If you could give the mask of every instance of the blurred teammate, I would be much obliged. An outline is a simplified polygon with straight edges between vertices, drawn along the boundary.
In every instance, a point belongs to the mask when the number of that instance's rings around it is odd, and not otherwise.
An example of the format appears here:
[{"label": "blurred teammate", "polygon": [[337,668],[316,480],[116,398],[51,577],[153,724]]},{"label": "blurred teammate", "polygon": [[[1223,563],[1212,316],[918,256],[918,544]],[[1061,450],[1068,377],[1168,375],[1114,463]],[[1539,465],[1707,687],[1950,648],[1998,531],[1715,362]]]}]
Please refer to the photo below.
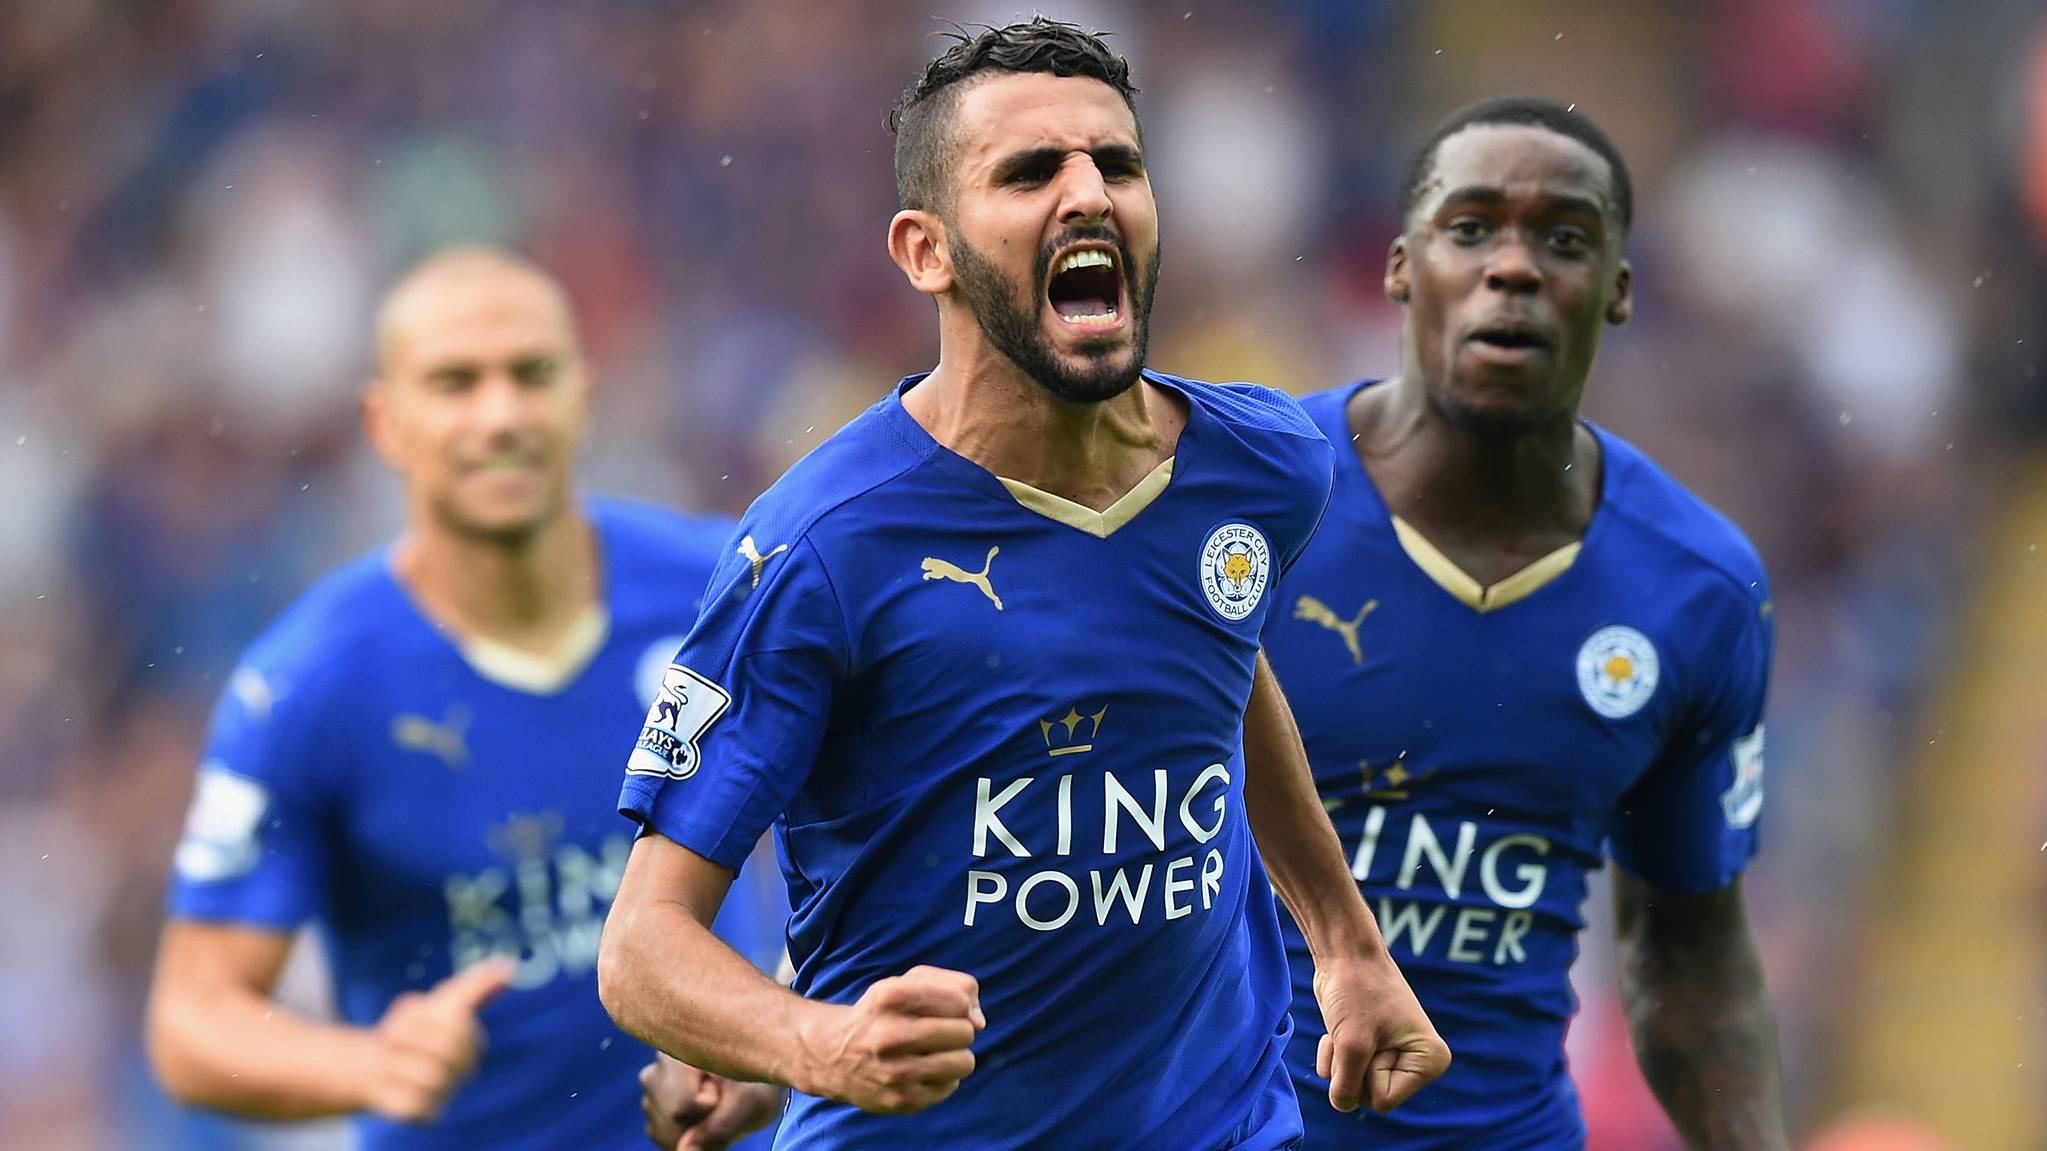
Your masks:
[{"label": "blurred teammate", "polygon": [[[887,247],[913,286],[937,302],[941,359],[930,374],[913,376],[792,469],[743,518],[748,555],[722,557],[704,608],[633,753],[621,806],[650,830],[635,846],[602,953],[604,1001],[626,1028],[698,1067],[797,1087],[777,1137],[780,1148],[1278,1148],[1298,1140],[1299,1113],[1285,1074],[1286,972],[1270,898],[1275,887],[1309,930],[1338,1106],[1393,1106],[1436,1075],[1449,1058],[1386,954],[1315,797],[1295,731],[1258,649],[1272,584],[1305,543],[1327,500],[1331,448],[1290,399],[1254,385],[1219,386],[1141,371],[1159,253],[1158,222],[1124,63],[1091,34],[1043,18],[966,38],[935,60],[894,117],[900,201]],[[772,821],[796,906],[790,932],[795,994],[765,979],[705,930],[749,845]]]},{"label": "blurred teammate", "polygon": [[[1415,159],[1403,197],[1404,234],[1390,248],[1385,290],[1407,312],[1399,376],[1311,396],[1304,406],[1341,450],[1331,506],[1312,544],[1282,583],[1263,640],[1294,705],[1323,798],[1395,955],[1458,1059],[1438,1085],[1393,1116],[1350,1116],[1305,1106],[1310,1148],[1572,1148],[1586,1138],[1562,1048],[1574,1002],[1568,981],[1589,873],[1612,851],[1626,1000],[1643,1072],[1692,1148],[1783,1147],[1774,1025],[1739,888],[1762,806],[1763,706],[1774,633],[1762,565],[1741,533],[1628,445],[1576,416],[1603,325],[1629,318],[1632,274],[1622,252],[1632,215],[1629,175],[1613,144],[1586,117],[1544,100],[1504,99],[1473,105],[1446,119]],[[1310,949],[1290,924],[1297,1033],[1288,1060],[1303,1094],[1317,1083]]]},{"label": "blurred teammate", "polygon": [[[730,525],[628,503],[572,497],[571,473],[586,424],[590,387],[561,290],[531,263],[492,249],[456,249],[426,260],[391,291],[380,316],[377,378],[365,389],[362,414],[375,449],[405,480],[407,529],[392,547],[347,565],[311,589],[252,646],[219,702],[175,868],[150,1013],[150,1053],[167,1088],[185,1102],[277,1120],[354,1113],[365,1148],[624,1148],[642,1145],[635,1073],[648,1052],[610,1023],[596,997],[597,938],[631,845],[608,801],[619,755],[686,631]],[[297,927],[319,924],[337,987],[341,1024],[318,1023],[277,1008],[269,997]]]}]

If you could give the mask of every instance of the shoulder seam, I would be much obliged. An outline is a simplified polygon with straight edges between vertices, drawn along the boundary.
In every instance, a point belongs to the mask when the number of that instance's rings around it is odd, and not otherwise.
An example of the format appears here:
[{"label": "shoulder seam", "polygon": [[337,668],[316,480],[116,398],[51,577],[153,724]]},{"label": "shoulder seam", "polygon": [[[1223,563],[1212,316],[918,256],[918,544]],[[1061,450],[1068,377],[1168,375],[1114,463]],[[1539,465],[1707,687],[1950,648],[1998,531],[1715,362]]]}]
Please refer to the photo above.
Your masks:
[{"label": "shoulder seam", "polygon": [[[932,451],[916,444],[903,444],[914,452],[913,458],[861,487],[845,494],[808,514],[794,530],[793,537],[807,541],[813,529],[826,518],[857,500],[882,487],[899,479],[926,462]],[[899,443],[902,442],[891,427],[888,434]],[[746,517],[742,516],[738,526],[746,526]]]},{"label": "shoulder seam", "polygon": [[[1759,586],[1753,586],[1727,564],[1679,536],[1635,513],[1633,509],[1617,505],[1608,510],[1636,527],[1692,557],[1731,585],[1744,597],[1759,603],[1771,598]],[[1743,543],[1753,554],[1753,545],[1737,526],[1687,489],[1683,493],[1732,526]],[[1758,555],[1756,560],[1759,573],[1767,577]]]},{"label": "shoulder seam", "polygon": [[854,660],[854,647],[848,618],[843,599],[830,572],[829,564],[822,552],[816,548],[807,530],[799,538],[804,546],[817,561],[819,571],[834,602],[835,611],[840,623],[847,667],[843,670],[849,673]]}]

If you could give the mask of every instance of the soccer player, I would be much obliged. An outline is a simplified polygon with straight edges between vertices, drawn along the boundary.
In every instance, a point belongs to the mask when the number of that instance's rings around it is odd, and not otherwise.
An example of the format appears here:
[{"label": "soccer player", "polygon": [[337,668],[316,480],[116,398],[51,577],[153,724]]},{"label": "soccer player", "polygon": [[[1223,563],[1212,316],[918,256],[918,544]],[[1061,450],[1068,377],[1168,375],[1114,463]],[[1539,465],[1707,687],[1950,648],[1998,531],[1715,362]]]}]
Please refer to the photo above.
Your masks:
[{"label": "soccer player", "polygon": [[[634,1074],[648,1052],[610,1023],[596,997],[597,938],[631,846],[608,802],[619,756],[687,628],[731,525],[623,502],[572,497],[571,473],[586,423],[590,387],[562,291],[530,262],[496,249],[454,249],[428,259],[398,283],[381,309],[376,376],[361,401],[373,446],[404,480],[407,528],[394,546],[340,568],[303,596],[248,651],[217,706],[172,884],[149,1018],[149,1050],[162,1081],[181,1101],[271,1120],[353,1114],[365,1148],[638,1148],[643,1135]],[[334,975],[342,1023],[318,1023],[276,1007],[269,997],[297,927],[317,922]]]},{"label": "soccer player", "polygon": [[[938,309],[941,355],[933,372],[911,376],[792,469],[741,520],[758,558],[722,557],[703,609],[632,755],[620,805],[648,829],[635,846],[599,961],[604,1002],[627,1029],[698,1068],[796,1087],[777,1137],[780,1148],[1279,1148],[1300,1138],[1299,1111],[1280,1059],[1289,1029],[1274,888],[1313,942],[1334,1105],[1392,1107],[1441,1071],[1449,1056],[1391,963],[1314,793],[1298,738],[1258,648],[1273,583],[1307,541],[1327,499],[1332,449],[1292,400],[1258,386],[1204,384],[1142,370],[1160,235],[1125,63],[1091,33],[1043,18],[962,38],[932,63],[893,116],[900,211],[886,233],[891,257]],[[796,907],[790,929],[794,993],[759,975],[706,930],[745,850],[771,822]]]},{"label": "soccer player", "polygon": [[[1774,627],[1763,567],[1740,532],[1627,444],[1576,415],[1603,326],[1629,318],[1632,272],[1622,253],[1633,212],[1628,170],[1612,143],[1586,116],[1549,101],[1514,98],[1476,103],[1443,121],[1414,159],[1402,199],[1404,231],[1389,249],[1385,291],[1406,313],[1399,375],[1312,396],[1304,406],[1340,450],[1332,502],[1314,541],[1282,582],[1263,639],[1296,711],[1321,794],[1397,959],[1458,1059],[1433,1089],[1393,1116],[1351,1115],[1305,1106],[1310,1148],[1554,1148],[1580,1147],[1586,1137],[1562,1048],[1574,1002],[1568,981],[1588,878],[1611,848],[1626,1000],[1643,1072],[1692,1148],[1783,1148],[1774,1021],[1744,911],[1739,876],[1754,850],[1762,799],[1763,709]],[[1288,1062],[1303,1093],[1318,1083],[1311,941],[1289,925],[1297,1027]]]}]

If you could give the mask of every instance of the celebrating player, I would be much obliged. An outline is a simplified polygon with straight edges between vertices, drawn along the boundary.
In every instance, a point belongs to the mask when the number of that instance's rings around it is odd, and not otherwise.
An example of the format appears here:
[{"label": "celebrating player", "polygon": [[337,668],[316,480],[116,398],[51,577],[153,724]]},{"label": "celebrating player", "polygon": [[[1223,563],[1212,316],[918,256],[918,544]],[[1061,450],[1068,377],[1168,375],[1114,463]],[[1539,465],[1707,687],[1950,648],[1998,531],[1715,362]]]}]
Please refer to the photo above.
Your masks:
[{"label": "celebrating player", "polygon": [[[1643,1072],[1692,1148],[1784,1147],[1773,1020],[1743,907],[1739,875],[1753,852],[1762,800],[1763,706],[1774,628],[1762,566],[1741,533],[1628,445],[1576,416],[1603,325],[1627,320],[1632,272],[1621,254],[1633,211],[1627,168],[1612,143],[1584,115],[1545,100],[1498,99],[1463,108],[1438,127],[1413,163],[1402,200],[1404,231],[1389,250],[1385,291],[1407,311],[1399,376],[1311,396],[1305,407],[1340,450],[1332,504],[1313,542],[1282,583],[1263,638],[1298,716],[1320,791],[1396,957],[1459,1058],[1438,1086],[1395,1116],[1350,1115],[1305,1106],[1311,1148],[1578,1148],[1586,1137],[1562,1048],[1574,1002],[1568,982],[1588,876],[1612,845],[1625,996]],[[1288,924],[1297,1027],[1288,1062],[1304,1095],[1317,1084],[1314,942]]]},{"label": "celebrating player", "polygon": [[[428,259],[395,287],[380,313],[377,377],[361,400],[370,440],[405,482],[407,531],[392,548],[347,565],[310,590],[252,646],[219,703],[176,866],[148,1024],[151,1054],[165,1085],[185,1102],[277,1120],[354,1113],[364,1147],[627,1148],[641,1145],[635,1072],[648,1053],[608,1021],[595,995],[598,935],[631,845],[606,801],[626,729],[644,710],[693,615],[729,525],[620,502],[572,500],[570,474],[585,426],[590,388],[561,290],[531,263],[494,249],[455,249]],[[344,1023],[329,1026],[278,1009],[269,998],[297,926],[312,920],[323,930]]]},{"label": "celebrating player", "polygon": [[[964,38],[933,62],[893,117],[901,210],[888,228],[889,254],[939,311],[940,357],[795,466],[743,518],[758,558],[723,557],[704,607],[633,754],[620,804],[650,831],[636,844],[603,945],[601,990],[621,1025],[697,1067],[796,1087],[777,1139],[782,1148],[1283,1148],[1300,1138],[1300,1115],[1284,1070],[1286,975],[1271,899],[1276,888],[1313,944],[1333,1104],[1393,1107],[1440,1072],[1449,1056],[1390,961],[1314,793],[1298,738],[1258,648],[1274,582],[1306,543],[1327,499],[1332,449],[1292,400],[1253,385],[1212,385],[1142,370],[1160,236],[1125,64],[1092,34],[1042,18]],[[758,974],[706,931],[736,865],[772,821],[792,889],[793,994]]]}]

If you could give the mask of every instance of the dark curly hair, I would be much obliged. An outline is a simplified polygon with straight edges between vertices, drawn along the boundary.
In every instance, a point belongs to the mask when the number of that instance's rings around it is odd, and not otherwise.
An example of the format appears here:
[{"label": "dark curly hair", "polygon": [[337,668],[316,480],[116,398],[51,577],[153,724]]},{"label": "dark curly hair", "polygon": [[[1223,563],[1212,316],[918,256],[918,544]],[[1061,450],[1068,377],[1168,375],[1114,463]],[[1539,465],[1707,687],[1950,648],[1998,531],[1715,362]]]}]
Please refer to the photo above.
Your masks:
[{"label": "dark curly hair", "polygon": [[1130,83],[1128,62],[1111,51],[1099,33],[1040,15],[1005,27],[980,26],[977,33],[959,25],[945,34],[955,42],[928,65],[919,81],[906,92],[887,116],[886,125],[895,138],[894,169],[900,206],[907,209],[942,209],[950,200],[952,167],[958,152],[949,130],[952,112],[966,81],[988,72],[1037,73],[1097,79],[1115,89],[1135,116],[1134,96],[1138,90]]},{"label": "dark curly hair", "polygon": [[1437,125],[1411,159],[1398,206],[1404,225],[1420,199],[1421,190],[1432,176],[1437,152],[1443,141],[1467,128],[1488,125],[1521,125],[1538,127],[1581,142],[1604,159],[1609,169],[1609,186],[1623,235],[1631,228],[1633,203],[1630,173],[1616,145],[1596,123],[1574,107],[1543,97],[1515,95],[1485,99],[1457,109]]}]

